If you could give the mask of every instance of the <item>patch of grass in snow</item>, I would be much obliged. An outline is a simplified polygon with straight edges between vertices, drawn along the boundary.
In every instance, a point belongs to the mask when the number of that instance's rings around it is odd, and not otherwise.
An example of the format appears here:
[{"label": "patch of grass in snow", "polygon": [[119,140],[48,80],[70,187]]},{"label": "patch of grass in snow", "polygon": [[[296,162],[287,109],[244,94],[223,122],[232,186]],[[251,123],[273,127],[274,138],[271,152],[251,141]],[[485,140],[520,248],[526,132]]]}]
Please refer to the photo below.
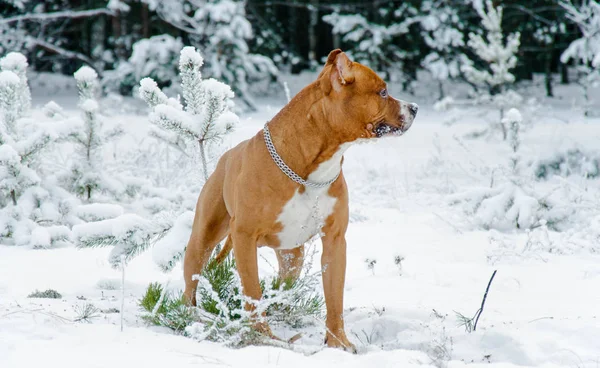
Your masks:
[{"label": "patch of grass in snow", "polygon": [[42,291],[36,290],[36,291],[28,295],[28,298],[42,298],[57,299],[61,299],[62,295],[58,292],[56,290],[50,289],[46,289],[48,290]]},{"label": "patch of grass in snow", "polygon": [[140,306],[148,313],[141,317],[148,323],[154,325],[167,327],[177,332],[183,332],[187,326],[198,320],[195,308],[190,307],[186,304],[182,293],[175,295],[167,291],[158,283],[151,283],[148,287],[145,294],[139,302]]},{"label": "patch of grass in snow", "polygon": [[76,322],[80,322],[91,323],[93,319],[98,318],[100,315],[101,310],[91,303],[77,304],[73,307],[76,313],[76,318],[73,320]]}]

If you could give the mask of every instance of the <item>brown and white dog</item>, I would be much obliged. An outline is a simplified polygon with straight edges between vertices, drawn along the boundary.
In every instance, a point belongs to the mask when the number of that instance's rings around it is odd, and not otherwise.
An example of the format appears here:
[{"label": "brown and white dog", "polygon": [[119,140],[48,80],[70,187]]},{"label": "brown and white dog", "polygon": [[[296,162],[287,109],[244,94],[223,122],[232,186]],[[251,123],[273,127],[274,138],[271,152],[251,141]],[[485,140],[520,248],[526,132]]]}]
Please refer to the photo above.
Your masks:
[{"label": "brown and white dog", "polygon": [[[262,298],[257,265],[257,247],[268,246],[275,250],[279,264],[279,277],[296,279],[301,272],[304,254],[303,244],[318,233],[322,235],[322,275],[327,314],[326,325],[326,342],[328,346],[356,351],[345,335],[343,317],[343,300],[346,264],[346,245],[345,234],[349,220],[348,191],[342,171],[343,152],[354,142],[391,135],[400,135],[410,128],[419,106],[392,98],[388,93],[386,84],[377,74],[367,67],[352,61],[340,50],[334,50],[329,54],[326,64],[316,80],[298,93],[268,124],[273,145],[281,160],[300,177],[311,183],[326,183],[335,179],[331,184],[320,188],[299,184],[288,177],[276,163],[268,149],[263,131],[225,153],[200,193],[196,209],[192,232],[186,251],[184,260],[185,296],[190,303],[195,305],[195,290],[197,283],[191,276],[200,273],[217,244],[228,236],[226,243],[217,259],[222,259],[232,248],[245,295],[255,300]],[[254,327],[266,335],[273,337],[268,325],[257,322]],[[253,311],[253,306],[249,304],[245,308]]]}]

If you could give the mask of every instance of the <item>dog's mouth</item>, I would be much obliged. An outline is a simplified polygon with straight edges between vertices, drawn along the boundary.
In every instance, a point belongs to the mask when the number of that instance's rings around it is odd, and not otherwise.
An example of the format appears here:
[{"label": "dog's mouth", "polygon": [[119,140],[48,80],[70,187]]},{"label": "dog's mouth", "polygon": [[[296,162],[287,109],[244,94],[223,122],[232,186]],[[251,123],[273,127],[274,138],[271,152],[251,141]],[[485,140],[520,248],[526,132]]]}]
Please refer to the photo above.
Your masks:
[{"label": "dog's mouth", "polygon": [[394,126],[390,125],[385,122],[381,122],[377,124],[373,130],[373,131],[378,139],[379,138],[387,136],[399,136],[403,135],[406,130],[402,130],[402,126]]}]

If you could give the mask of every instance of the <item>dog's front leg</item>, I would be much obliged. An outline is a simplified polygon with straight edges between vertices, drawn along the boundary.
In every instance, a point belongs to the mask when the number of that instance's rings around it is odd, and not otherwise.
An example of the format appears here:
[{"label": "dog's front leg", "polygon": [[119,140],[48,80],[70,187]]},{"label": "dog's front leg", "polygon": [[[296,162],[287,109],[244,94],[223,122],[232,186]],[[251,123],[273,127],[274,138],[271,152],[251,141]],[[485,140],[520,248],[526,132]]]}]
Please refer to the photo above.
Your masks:
[{"label": "dog's front leg", "polygon": [[325,341],[329,347],[341,348],[356,353],[356,348],[347,338],[344,328],[343,313],[343,304],[346,264],[346,242],[343,232],[325,228],[323,230],[326,235],[322,237],[323,246],[322,263],[322,274],[326,306],[327,313],[326,322],[327,331]]},{"label": "dog's front leg", "polygon": [[[260,285],[258,270],[257,249],[257,245],[256,240],[249,234],[239,231],[232,230],[230,236],[233,243],[233,248],[236,265],[241,281],[244,295],[257,303],[262,297],[262,291]],[[264,321],[265,313],[264,311],[260,317],[255,314],[256,306],[252,303],[246,302],[245,309],[252,313],[253,324],[256,331],[271,338],[276,339],[267,323]]]}]

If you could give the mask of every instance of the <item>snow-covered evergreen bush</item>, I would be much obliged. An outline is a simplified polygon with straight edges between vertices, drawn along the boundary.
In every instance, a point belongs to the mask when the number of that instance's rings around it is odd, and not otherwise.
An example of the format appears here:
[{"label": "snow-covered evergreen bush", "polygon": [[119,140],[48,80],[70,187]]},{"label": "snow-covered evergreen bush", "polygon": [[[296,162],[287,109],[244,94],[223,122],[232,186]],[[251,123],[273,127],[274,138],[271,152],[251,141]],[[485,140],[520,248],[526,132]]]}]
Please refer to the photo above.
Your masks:
[{"label": "snow-covered evergreen bush", "polygon": [[256,110],[255,105],[251,97],[251,88],[256,87],[256,92],[263,94],[272,90],[272,82],[278,82],[278,70],[271,59],[262,55],[249,53],[248,41],[254,37],[251,25],[246,16],[245,9],[245,2],[237,0],[208,0],[204,1],[178,0],[157,1],[153,0],[143,0],[151,9],[156,11],[161,18],[175,27],[186,31],[192,44],[202,51],[206,58],[205,74],[210,77],[221,80],[230,85],[237,96],[249,109]]},{"label": "snow-covered evergreen bush", "polygon": [[150,116],[151,122],[167,132],[155,132],[155,135],[174,146],[184,150],[191,150],[198,153],[201,161],[204,179],[208,180],[209,172],[207,156],[209,148],[222,139],[224,135],[230,132],[238,121],[238,117],[231,111],[233,94],[229,86],[214,79],[202,79],[200,68],[203,64],[203,57],[192,47],[186,47],[181,50],[179,63],[185,107],[175,99],[169,99],[158,87],[155,81],[149,78],[143,79],[140,83],[140,95],[152,109]]},{"label": "snow-covered evergreen bush", "polygon": [[586,103],[585,102],[584,111],[586,116],[590,115],[592,102],[590,98],[590,89],[600,85],[600,2],[593,0],[583,0],[579,6],[575,5],[569,0],[562,0],[558,3],[567,13],[567,18],[577,25],[582,34],[582,37],[572,42],[561,56],[562,63],[574,62],[576,67],[578,83],[581,85]]},{"label": "snow-covered evergreen bush", "polygon": [[180,51],[183,47],[182,41],[167,34],[140,40],[133,44],[132,50],[132,54],[129,59],[120,63],[115,70],[105,72],[105,75],[102,82],[105,87],[112,90],[117,90],[122,94],[126,95],[131,94],[133,90],[138,84],[140,80],[147,77],[151,78],[158,84],[160,88],[173,87],[177,78],[177,59]]},{"label": "snow-covered evergreen bush", "polygon": [[123,133],[122,127],[118,126],[106,130],[102,117],[99,113],[99,105],[97,99],[99,84],[97,73],[89,67],[84,66],[74,74],[79,92],[79,107],[82,111],[83,119],[82,124],[75,129],[68,137],[68,141],[72,143],[76,150],[70,162],[67,174],[63,177],[66,187],[73,192],[91,202],[92,196],[101,193],[109,193],[116,196],[125,192],[124,185],[118,179],[113,177],[104,169],[103,160],[103,147]]},{"label": "snow-covered evergreen bush", "polygon": [[0,60],[0,69],[4,71],[10,71],[16,74],[19,79],[19,84],[17,89],[17,93],[20,101],[16,105],[18,109],[18,113],[21,115],[28,113],[31,107],[31,94],[29,89],[28,80],[26,75],[28,64],[26,57],[22,54],[17,52],[11,52],[1,59]]},{"label": "snow-covered evergreen bush", "polygon": [[39,122],[27,117],[31,104],[29,89],[26,78],[27,60],[22,54],[10,53],[0,61],[0,127],[0,238],[17,245],[31,245],[35,247],[48,247],[67,243],[69,239],[69,226],[78,221],[72,212],[77,203],[68,193],[59,187],[57,182],[51,177],[42,177],[38,166],[40,154],[61,137],[63,132],[50,122]]},{"label": "snow-covered evergreen bush", "polygon": [[472,219],[474,225],[486,229],[495,229],[506,231],[517,229],[525,230],[537,227],[543,223],[555,229],[560,228],[560,223],[566,220],[573,209],[564,207],[552,197],[538,193],[524,179],[520,154],[520,127],[522,123],[521,113],[516,109],[511,109],[505,115],[503,123],[508,129],[508,141],[509,151],[508,164],[500,171],[500,175],[494,178],[491,187],[485,188],[478,188],[450,196],[450,203],[454,205],[461,205],[467,215]]}]

